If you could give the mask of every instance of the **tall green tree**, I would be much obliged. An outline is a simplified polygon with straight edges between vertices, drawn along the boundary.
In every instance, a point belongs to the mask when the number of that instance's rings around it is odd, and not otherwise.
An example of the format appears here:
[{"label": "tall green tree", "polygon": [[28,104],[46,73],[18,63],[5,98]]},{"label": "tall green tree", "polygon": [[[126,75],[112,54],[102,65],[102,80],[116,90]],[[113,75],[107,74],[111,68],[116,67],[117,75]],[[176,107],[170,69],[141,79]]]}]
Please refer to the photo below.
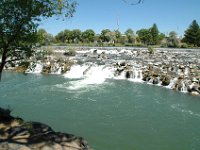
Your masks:
[{"label": "tall green tree", "polygon": [[200,46],[200,29],[198,24],[196,20],[193,20],[193,21],[189,27],[185,32],[183,40],[183,42],[185,42],[190,45],[196,46]]},{"label": "tall green tree", "polygon": [[1,56],[0,69],[0,80],[2,73],[4,67],[7,62],[16,60],[17,59],[21,59],[30,56],[31,52],[32,45],[36,42],[36,30],[39,23],[42,19],[51,17],[56,15],[60,15],[62,14],[66,17],[71,17],[75,11],[76,4],[77,4],[75,0],[1,0],[0,3],[0,52]]},{"label": "tall green tree", "polygon": [[160,40],[159,42],[159,31],[156,24],[152,24],[154,25],[150,28],[150,32],[152,37],[152,43],[150,44],[155,45],[159,44]]},{"label": "tall green tree", "polygon": [[169,37],[167,39],[167,46],[170,47],[178,47],[180,43],[176,32],[175,31],[171,31],[169,34]]},{"label": "tall green tree", "polygon": [[66,41],[66,32],[64,31],[60,31],[55,37],[56,41],[58,42],[65,43]]},{"label": "tall green tree", "polygon": [[121,37],[122,35],[120,31],[119,30],[115,30],[114,32],[115,40],[114,42],[116,43],[120,43]]},{"label": "tall green tree", "polygon": [[101,32],[100,37],[99,37],[102,42],[109,42],[111,39],[111,35],[110,37],[111,31],[108,29],[103,29]]},{"label": "tall green tree", "polygon": [[141,42],[146,45],[151,45],[152,41],[152,37],[151,33],[149,29],[141,29],[136,32]]},{"label": "tall green tree", "polygon": [[54,39],[53,35],[49,34],[51,33],[46,33],[48,32],[44,29],[39,29],[37,32],[37,43],[39,43],[39,45],[50,45],[53,41],[54,43]]},{"label": "tall green tree", "polygon": [[72,42],[73,43],[79,43],[81,41],[81,37],[82,33],[81,30],[77,29],[75,29],[71,31],[71,37],[70,35]]},{"label": "tall green tree", "polygon": [[126,38],[127,36],[128,43],[135,43],[135,38],[134,31],[133,30],[129,28],[129,30],[128,28],[125,32]]},{"label": "tall green tree", "polygon": [[[63,37],[64,41],[61,41],[65,43],[70,43],[72,38],[71,35],[72,35],[71,30],[65,29],[63,32]],[[62,35],[61,36],[62,38]]]},{"label": "tall green tree", "polygon": [[82,38],[83,42],[89,43],[94,42],[95,37],[95,33],[92,29],[88,29],[82,33]]}]

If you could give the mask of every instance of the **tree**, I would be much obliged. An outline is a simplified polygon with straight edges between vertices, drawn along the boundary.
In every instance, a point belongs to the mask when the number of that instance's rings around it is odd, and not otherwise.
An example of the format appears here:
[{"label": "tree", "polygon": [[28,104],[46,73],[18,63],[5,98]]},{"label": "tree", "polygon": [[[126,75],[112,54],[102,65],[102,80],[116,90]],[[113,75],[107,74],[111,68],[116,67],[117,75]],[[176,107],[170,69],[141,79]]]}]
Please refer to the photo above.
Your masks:
[{"label": "tree", "polygon": [[22,59],[30,56],[32,52],[32,47],[37,41],[36,30],[40,21],[45,18],[48,18],[57,15],[62,15],[62,14],[66,17],[72,17],[75,10],[76,4],[77,4],[75,0],[25,0],[1,0],[0,3],[0,53],[2,54],[1,58],[0,67],[0,80],[2,73],[4,67],[7,62],[13,61],[18,59]]},{"label": "tree", "polygon": [[129,5],[136,5],[141,3],[145,0],[138,0],[134,2],[128,2],[128,0],[122,0],[123,2]]},{"label": "tree", "polygon": [[120,43],[121,37],[121,32],[118,30],[114,30],[112,33],[111,31],[106,33],[106,36],[109,37],[109,41],[108,42],[112,43],[114,47],[115,43]]},{"label": "tree", "polygon": [[151,33],[149,29],[141,29],[136,32],[141,42],[146,45],[150,45],[152,42],[152,37]]},{"label": "tree", "polygon": [[133,30],[129,28],[129,30],[128,28],[125,32],[126,38],[127,36],[128,43],[134,43],[135,41],[134,31]]},{"label": "tree", "polygon": [[120,43],[121,36],[122,36],[120,31],[119,30],[115,30],[114,33],[115,38],[114,42],[116,43]]},{"label": "tree", "polygon": [[[66,43],[70,43],[70,42],[72,38],[72,36],[71,38],[72,34],[70,30],[66,29],[63,31],[63,40],[65,40],[61,42]],[[61,36],[62,38],[62,33]]]},{"label": "tree", "polygon": [[90,43],[90,42],[94,42],[95,36],[95,32],[91,29],[89,29],[85,31],[82,33],[82,38],[83,42]]},{"label": "tree", "polygon": [[177,33],[175,31],[171,31],[169,34],[169,37],[167,39],[167,43],[168,47],[178,47],[180,42],[179,41],[178,36],[177,38]]},{"label": "tree", "polygon": [[54,39],[53,34],[52,36],[49,32],[48,34],[45,29],[39,29],[37,32],[37,43],[39,43],[39,45],[48,45],[53,42],[54,42]]},{"label": "tree", "polygon": [[183,42],[187,42],[185,43],[195,46],[200,46],[200,29],[198,24],[196,20],[193,20],[193,21],[189,27],[185,32],[183,40]]},{"label": "tree", "polygon": [[100,37],[99,37],[102,42],[109,42],[111,39],[110,35],[111,31],[108,29],[103,29],[101,32]]},{"label": "tree", "polygon": [[66,41],[65,31],[62,31],[58,33],[55,37],[56,41],[59,42],[65,43]]},{"label": "tree", "polygon": [[159,31],[156,24],[152,24],[154,25],[150,28],[150,32],[152,37],[152,43],[150,44],[155,45],[159,44]]},{"label": "tree", "polygon": [[79,43],[81,40],[81,34],[82,34],[81,30],[77,29],[75,29],[71,31],[71,36],[70,37],[72,41],[72,43]]}]

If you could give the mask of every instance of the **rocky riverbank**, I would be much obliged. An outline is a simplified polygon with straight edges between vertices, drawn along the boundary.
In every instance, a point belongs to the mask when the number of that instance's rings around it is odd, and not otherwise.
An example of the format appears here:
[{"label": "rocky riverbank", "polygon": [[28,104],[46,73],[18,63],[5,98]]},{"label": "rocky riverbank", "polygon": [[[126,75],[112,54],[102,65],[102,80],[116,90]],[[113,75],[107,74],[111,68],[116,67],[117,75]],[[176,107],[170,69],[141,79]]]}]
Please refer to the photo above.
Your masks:
[{"label": "rocky riverbank", "polygon": [[25,122],[23,119],[11,116],[9,110],[7,110],[0,108],[0,149],[3,150],[90,150],[90,149],[86,141],[82,138],[71,134],[56,132],[50,127],[49,126],[42,123],[36,122]]},{"label": "rocky riverbank", "polygon": [[[61,74],[65,77],[70,78],[92,78],[92,80],[96,80],[103,79],[100,81],[105,81],[105,79],[127,79],[131,81],[140,82],[161,86],[162,86],[178,91],[191,93],[193,95],[200,95],[200,49],[163,49],[159,48],[155,49],[141,48],[117,48],[113,47],[109,48],[75,48],[74,52],[65,47],[51,47],[51,53],[49,53],[49,47],[44,47],[38,50],[38,54],[30,59],[28,65],[21,65],[20,63],[8,66],[6,68],[12,68],[19,72],[31,73],[56,74]],[[46,51],[46,55],[41,56],[41,52]],[[95,83],[97,82],[93,82],[91,84]]]}]

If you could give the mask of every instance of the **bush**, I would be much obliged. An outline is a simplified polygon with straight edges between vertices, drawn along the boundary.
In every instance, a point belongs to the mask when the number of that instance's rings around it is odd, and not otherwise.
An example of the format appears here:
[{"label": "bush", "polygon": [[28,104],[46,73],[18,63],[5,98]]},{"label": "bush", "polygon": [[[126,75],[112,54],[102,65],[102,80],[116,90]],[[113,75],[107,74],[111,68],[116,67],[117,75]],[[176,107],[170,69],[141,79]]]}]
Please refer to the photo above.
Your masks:
[{"label": "bush", "polygon": [[148,50],[150,54],[154,54],[155,50],[152,46],[148,46]]},{"label": "bush", "polygon": [[182,43],[181,46],[181,48],[188,48],[188,44],[184,43]]}]

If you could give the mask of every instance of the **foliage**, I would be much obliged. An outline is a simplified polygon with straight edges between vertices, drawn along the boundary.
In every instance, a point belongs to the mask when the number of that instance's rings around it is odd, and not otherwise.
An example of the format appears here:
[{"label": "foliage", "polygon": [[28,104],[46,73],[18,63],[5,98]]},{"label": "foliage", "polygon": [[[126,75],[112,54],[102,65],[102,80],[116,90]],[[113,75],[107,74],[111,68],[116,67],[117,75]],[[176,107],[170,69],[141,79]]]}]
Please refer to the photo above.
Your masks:
[{"label": "foliage", "polygon": [[2,60],[0,66],[0,80],[1,78],[1,74],[3,69],[9,58],[9,61],[30,57],[32,52],[31,47],[36,43],[37,39],[37,34],[36,30],[39,23],[42,19],[50,17],[57,15],[62,15],[62,14],[66,17],[72,17],[73,13],[75,12],[75,8],[77,3],[73,0],[26,0],[28,1],[20,0],[1,0],[0,3],[0,50],[2,54]]},{"label": "foliage", "polygon": [[152,46],[148,46],[148,51],[150,54],[154,54],[155,50]]},{"label": "foliage", "polygon": [[122,36],[120,31],[118,30],[116,30],[114,31],[115,43],[120,43],[121,42],[120,39],[121,41],[121,36]]},{"label": "foliage", "polygon": [[48,34],[45,29],[39,29],[37,32],[37,43],[40,43],[38,44],[42,46],[45,45],[49,45],[54,42],[54,39],[53,34],[52,36],[49,32]]},{"label": "foliage", "polygon": [[82,41],[87,43],[94,42],[95,36],[95,32],[91,29],[89,29],[85,31],[82,33]]},{"label": "foliage", "polygon": [[109,29],[105,29],[101,31],[100,37],[99,37],[102,42],[109,42],[111,39],[110,35],[111,31]]},{"label": "foliage", "polygon": [[[56,41],[59,42],[65,43],[66,39],[65,35],[65,31],[62,31],[58,33],[55,37]],[[68,31],[68,30],[67,29],[67,31]]]},{"label": "foliage", "polygon": [[75,30],[72,30],[69,38],[70,39],[72,43],[79,43],[81,41],[81,37],[82,33],[81,30],[77,29],[73,29]]},{"label": "foliage", "polygon": [[152,24],[154,25],[150,28],[150,32],[152,39],[151,44],[154,45],[158,45],[160,43],[159,38],[159,31],[156,24]]},{"label": "foliage", "polygon": [[146,45],[150,45],[152,42],[152,36],[149,29],[141,29],[136,32],[141,42]]},{"label": "foliage", "polygon": [[200,28],[196,20],[193,20],[193,21],[189,27],[185,32],[183,40],[183,42],[185,42],[190,45],[196,46],[200,46]]},{"label": "foliage", "polygon": [[139,30],[136,32],[138,35],[139,39],[143,44],[148,45],[159,45],[164,38],[165,36],[164,34],[160,33],[158,29],[156,24],[152,24],[154,25],[151,28],[147,29],[143,29]]},{"label": "foliage", "polygon": [[170,47],[176,47],[174,48],[179,47],[180,42],[177,36],[177,33],[175,31],[171,31],[169,34],[169,37],[167,39],[167,46]]},{"label": "foliage", "polygon": [[135,43],[135,39],[134,32],[133,30],[129,28],[129,30],[128,28],[125,32],[125,34],[127,38],[127,42],[130,43]]}]

